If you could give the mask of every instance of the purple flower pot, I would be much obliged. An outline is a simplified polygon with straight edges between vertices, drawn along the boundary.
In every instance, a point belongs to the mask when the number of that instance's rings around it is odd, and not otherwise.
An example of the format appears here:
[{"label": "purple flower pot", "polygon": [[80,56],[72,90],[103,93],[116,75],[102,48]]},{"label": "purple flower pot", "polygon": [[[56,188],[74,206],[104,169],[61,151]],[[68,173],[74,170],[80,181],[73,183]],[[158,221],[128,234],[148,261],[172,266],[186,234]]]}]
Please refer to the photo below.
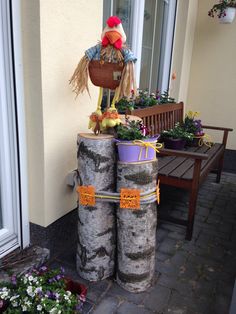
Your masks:
[{"label": "purple flower pot", "polygon": [[148,146],[144,146],[146,145],[141,142],[149,143],[153,146],[156,147],[156,143],[158,138],[159,138],[159,134],[158,136],[148,138],[148,139],[139,140],[135,141],[130,141],[114,139],[118,148],[118,152],[119,160],[123,162],[138,162],[152,160],[156,159],[156,152],[153,147]]},{"label": "purple flower pot", "polygon": [[184,147],[186,143],[186,141],[181,139],[167,138],[164,139],[165,148],[176,150],[183,150]]}]

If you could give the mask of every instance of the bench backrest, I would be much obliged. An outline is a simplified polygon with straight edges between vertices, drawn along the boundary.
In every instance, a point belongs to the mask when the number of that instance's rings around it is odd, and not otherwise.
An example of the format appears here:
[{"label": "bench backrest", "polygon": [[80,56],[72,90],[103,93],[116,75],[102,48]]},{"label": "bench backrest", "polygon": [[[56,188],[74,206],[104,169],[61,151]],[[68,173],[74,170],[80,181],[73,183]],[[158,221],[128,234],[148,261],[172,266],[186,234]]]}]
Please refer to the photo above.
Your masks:
[{"label": "bench backrest", "polygon": [[148,127],[150,131],[152,136],[158,134],[160,134],[163,130],[167,130],[173,128],[176,122],[182,122],[183,120],[183,106],[184,106],[183,102],[179,102],[181,103],[175,103],[159,105],[155,105],[155,106],[143,109],[136,109],[132,111],[131,110],[131,114],[139,117],[142,118],[144,124]]}]

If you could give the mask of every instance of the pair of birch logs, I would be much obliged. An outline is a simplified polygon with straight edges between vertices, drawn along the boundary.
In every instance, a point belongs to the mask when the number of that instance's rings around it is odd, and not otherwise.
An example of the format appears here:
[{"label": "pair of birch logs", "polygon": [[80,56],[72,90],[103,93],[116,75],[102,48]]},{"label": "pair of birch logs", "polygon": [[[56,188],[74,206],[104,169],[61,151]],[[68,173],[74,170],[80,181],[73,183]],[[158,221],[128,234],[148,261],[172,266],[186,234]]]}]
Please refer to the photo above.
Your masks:
[{"label": "pair of birch logs", "polygon": [[[157,214],[156,203],[144,204],[137,210],[117,208],[117,204],[97,200],[94,207],[86,207],[79,204],[78,208],[78,228],[77,271],[81,277],[90,281],[96,281],[104,279],[111,276],[116,272],[117,280],[118,284],[130,292],[138,292],[145,291],[151,284],[155,269],[155,254],[156,232]],[[143,192],[155,189],[157,182],[157,160],[151,161],[132,163],[122,163],[116,161],[116,150],[113,136],[104,134],[96,136],[92,134],[78,134],[78,169],[80,185],[93,185],[96,191],[120,192],[121,188],[139,189]],[[117,266],[114,260],[117,253]]]}]

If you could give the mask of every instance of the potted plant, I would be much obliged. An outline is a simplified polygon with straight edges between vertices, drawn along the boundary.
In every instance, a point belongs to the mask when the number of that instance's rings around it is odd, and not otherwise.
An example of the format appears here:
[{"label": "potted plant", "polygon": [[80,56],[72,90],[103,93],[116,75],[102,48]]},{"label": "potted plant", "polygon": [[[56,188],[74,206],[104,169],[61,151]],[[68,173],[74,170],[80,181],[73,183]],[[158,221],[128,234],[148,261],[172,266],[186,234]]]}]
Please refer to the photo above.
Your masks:
[{"label": "potted plant", "polygon": [[118,152],[119,160],[123,162],[138,162],[143,161],[152,160],[156,158],[156,154],[157,148],[156,144],[159,134],[153,137],[149,137],[149,133],[148,129],[144,126],[142,122],[140,121],[129,120],[129,118],[126,118],[126,123],[120,125],[116,127],[116,137],[115,141],[118,148]]},{"label": "potted plant", "polygon": [[132,99],[126,98],[128,97],[124,97],[120,99],[116,104],[116,108],[119,114],[126,114],[128,110],[128,112],[129,112],[133,110],[134,108],[134,101],[132,97]]},{"label": "potted plant", "polygon": [[221,24],[222,23],[232,23],[233,19],[234,20],[236,9],[236,0],[222,0],[218,3],[213,5],[213,6],[208,12],[208,14],[209,16],[214,18],[216,15],[219,19]]},{"label": "potted plant", "polygon": [[63,270],[56,269],[50,270],[45,266],[42,266],[41,268],[33,270],[22,275],[16,276],[12,276],[11,282],[4,283],[0,283],[0,313],[11,313],[18,314],[23,313],[34,314],[39,312],[44,313],[52,313],[56,314],[71,313],[80,313],[84,302],[87,291],[86,287],[82,285],[64,277]]},{"label": "potted plant", "polygon": [[203,138],[205,134],[202,128],[202,124],[200,119],[197,119],[195,118],[199,116],[199,112],[195,111],[196,112],[190,111],[189,110],[185,116],[182,126],[186,132],[192,133],[193,135],[193,140],[191,141],[187,141],[187,144],[191,146],[199,146],[199,144],[202,138]]},{"label": "potted plant", "polygon": [[183,149],[186,143],[186,141],[192,141],[193,139],[193,133],[188,132],[179,124],[181,123],[176,123],[175,127],[174,128],[169,130],[165,130],[161,133],[161,137],[164,142],[164,144],[165,148],[181,150]]}]

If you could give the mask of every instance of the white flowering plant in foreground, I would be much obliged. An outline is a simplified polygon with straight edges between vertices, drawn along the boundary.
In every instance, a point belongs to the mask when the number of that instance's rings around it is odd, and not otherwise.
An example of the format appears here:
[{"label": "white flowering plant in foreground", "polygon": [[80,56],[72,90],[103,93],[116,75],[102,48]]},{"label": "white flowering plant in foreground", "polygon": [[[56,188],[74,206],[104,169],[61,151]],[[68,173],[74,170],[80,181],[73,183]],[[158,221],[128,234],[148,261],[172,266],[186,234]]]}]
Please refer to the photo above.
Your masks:
[{"label": "white flowering plant in foreground", "polygon": [[81,309],[85,300],[86,288],[82,286],[85,290],[78,294],[72,293],[69,289],[68,281],[65,280],[63,269],[59,269],[49,270],[45,265],[37,270],[35,269],[30,272],[20,276],[12,276],[10,283],[0,283],[0,313],[3,312],[7,314],[29,313],[30,314],[42,313],[63,314],[81,313]]}]

